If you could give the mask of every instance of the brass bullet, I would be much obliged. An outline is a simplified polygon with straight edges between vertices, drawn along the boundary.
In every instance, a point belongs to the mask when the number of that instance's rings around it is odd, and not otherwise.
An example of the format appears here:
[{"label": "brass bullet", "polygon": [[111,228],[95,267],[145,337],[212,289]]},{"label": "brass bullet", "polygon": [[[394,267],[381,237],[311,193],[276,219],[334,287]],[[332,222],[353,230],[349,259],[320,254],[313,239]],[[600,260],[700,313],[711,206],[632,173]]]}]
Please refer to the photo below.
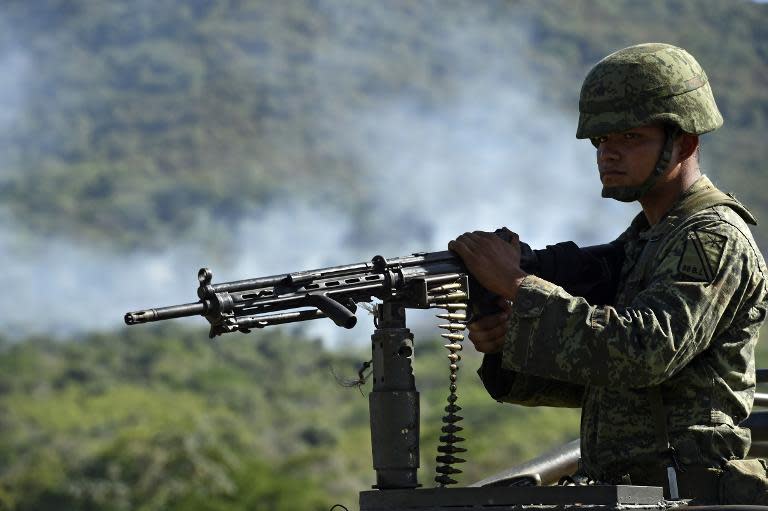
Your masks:
[{"label": "brass bullet", "polygon": [[457,481],[453,479],[446,475],[442,475],[435,477],[435,482],[439,483],[440,485],[444,487],[448,485],[458,484],[457,483]]},{"label": "brass bullet", "polygon": [[447,413],[453,414],[463,409],[459,406],[454,404],[449,404],[451,405],[447,405],[444,409]]},{"label": "brass bullet", "polygon": [[452,292],[441,296],[433,297],[433,302],[437,304],[452,302],[454,302],[467,299],[468,295],[465,291],[458,291],[456,292]]},{"label": "brass bullet", "polygon": [[453,454],[467,452],[465,448],[458,447],[448,444],[450,445],[441,445],[437,447],[438,452],[449,454]]},{"label": "brass bullet", "polygon": [[431,293],[439,293],[451,291],[459,289],[462,289],[462,285],[459,283],[454,283],[452,284],[448,284],[433,288],[427,290]]},{"label": "brass bullet", "polygon": [[463,429],[463,428],[454,424],[445,424],[441,429],[442,433],[453,434],[464,430]]},{"label": "brass bullet", "polygon": [[466,314],[464,313],[448,313],[446,314],[437,314],[436,316],[437,318],[452,321],[461,321],[466,320]]},{"label": "brass bullet", "polygon": [[463,463],[467,461],[463,459],[455,457],[451,455],[444,455],[436,457],[436,462],[446,464]]},{"label": "brass bullet", "polygon": [[453,331],[462,331],[467,327],[463,324],[457,323],[451,323],[447,324],[442,324],[438,325],[439,328],[448,330]]}]

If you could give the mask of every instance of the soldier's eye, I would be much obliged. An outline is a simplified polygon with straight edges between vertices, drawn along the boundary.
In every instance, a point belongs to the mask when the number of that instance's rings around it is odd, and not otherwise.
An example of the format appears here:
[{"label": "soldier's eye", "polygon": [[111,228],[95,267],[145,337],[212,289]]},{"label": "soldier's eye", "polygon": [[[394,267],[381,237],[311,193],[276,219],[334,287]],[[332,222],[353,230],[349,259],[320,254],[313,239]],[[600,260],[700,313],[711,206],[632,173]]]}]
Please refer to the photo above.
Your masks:
[{"label": "soldier's eye", "polygon": [[624,138],[627,139],[632,139],[637,138],[638,135],[635,133],[624,133]]}]

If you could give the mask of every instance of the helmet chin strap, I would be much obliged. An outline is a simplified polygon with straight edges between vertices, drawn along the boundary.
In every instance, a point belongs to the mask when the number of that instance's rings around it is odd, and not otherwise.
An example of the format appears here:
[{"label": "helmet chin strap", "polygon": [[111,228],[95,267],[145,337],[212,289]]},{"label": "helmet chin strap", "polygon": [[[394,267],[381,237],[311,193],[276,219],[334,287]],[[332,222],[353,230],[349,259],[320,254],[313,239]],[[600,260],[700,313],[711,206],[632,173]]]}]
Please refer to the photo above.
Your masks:
[{"label": "helmet chin strap", "polygon": [[602,187],[602,197],[607,198],[611,198],[623,202],[632,202],[640,199],[653,187],[666,170],[671,160],[674,140],[680,132],[680,128],[672,125],[665,126],[666,139],[653,171],[643,183],[637,186]]}]

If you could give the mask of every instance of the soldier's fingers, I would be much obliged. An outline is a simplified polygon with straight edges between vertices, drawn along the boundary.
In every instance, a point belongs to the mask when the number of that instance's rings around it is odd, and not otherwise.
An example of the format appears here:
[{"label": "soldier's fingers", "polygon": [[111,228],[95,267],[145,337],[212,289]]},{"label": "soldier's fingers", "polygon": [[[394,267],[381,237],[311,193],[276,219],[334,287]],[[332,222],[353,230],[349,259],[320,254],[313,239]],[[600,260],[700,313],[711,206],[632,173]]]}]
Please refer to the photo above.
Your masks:
[{"label": "soldier's fingers", "polygon": [[504,323],[491,328],[480,330],[470,330],[469,335],[470,340],[475,344],[488,342],[495,339],[506,337],[508,326]]},{"label": "soldier's fingers", "polygon": [[498,314],[488,315],[470,323],[468,327],[470,331],[478,331],[490,329],[506,323],[508,319],[508,315],[505,313],[500,313]]},{"label": "soldier's fingers", "polygon": [[512,304],[507,300],[503,298],[499,298],[497,301],[497,304],[499,307],[507,316],[511,313],[512,309]]},{"label": "soldier's fingers", "polygon": [[505,227],[500,228],[506,236],[505,237],[510,240],[508,241],[511,243],[519,243],[519,235],[516,233],[512,231],[505,226]]},{"label": "soldier's fingers", "polygon": [[469,233],[469,232],[460,236],[457,240],[459,240],[467,246],[470,250],[474,250],[479,249],[481,241],[481,237],[474,233]]},{"label": "soldier's fingers", "polygon": [[482,353],[487,354],[502,352],[504,343],[504,338],[495,338],[479,342],[472,342],[476,350]]},{"label": "soldier's fingers", "polygon": [[465,240],[461,236],[453,241],[449,242],[448,247],[449,250],[454,252],[461,256],[464,256],[472,254],[471,248],[466,244]]},{"label": "soldier's fingers", "polygon": [[463,244],[467,245],[468,244],[472,244],[476,241],[477,237],[473,233],[469,232],[465,232],[457,237],[454,242]]}]

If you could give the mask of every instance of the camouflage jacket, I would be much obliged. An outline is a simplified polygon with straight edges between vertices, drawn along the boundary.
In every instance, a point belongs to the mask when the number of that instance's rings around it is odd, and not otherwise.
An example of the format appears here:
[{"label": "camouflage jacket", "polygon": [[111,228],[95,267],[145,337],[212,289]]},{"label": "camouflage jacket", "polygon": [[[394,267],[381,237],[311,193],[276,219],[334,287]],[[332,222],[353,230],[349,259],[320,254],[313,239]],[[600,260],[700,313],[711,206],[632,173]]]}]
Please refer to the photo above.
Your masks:
[{"label": "camouflage jacket", "polygon": [[[703,176],[686,192],[660,223],[651,227],[641,212],[617,241],[623,242],[625,255],[614,304],[597,305],[565,292],[561,287],[532,275],[525,278],[513,307],[506,343],[501,356],[487,356],[479,372],[490,391],[492,379],[505,378],[504,393],[493,395],[498,400],[527,405],[582,407],[581,432],[582,470],[593,479],[616,483],[632,471],[632,484],[644,484],[639,474],[659,471],[668,462],[659,451],[648,388],[659,385],[662,395],[670,440],[682,464],[718,467],[725,459],[744,458],[750,446],[750,431],[737,426],[751,411],[755,385],[754,348],[766,311],[766,266],[746,224],[755,222],[748,210],[718,190]],[[726,199],[708,207],[700,201],[709,191]]]}]

